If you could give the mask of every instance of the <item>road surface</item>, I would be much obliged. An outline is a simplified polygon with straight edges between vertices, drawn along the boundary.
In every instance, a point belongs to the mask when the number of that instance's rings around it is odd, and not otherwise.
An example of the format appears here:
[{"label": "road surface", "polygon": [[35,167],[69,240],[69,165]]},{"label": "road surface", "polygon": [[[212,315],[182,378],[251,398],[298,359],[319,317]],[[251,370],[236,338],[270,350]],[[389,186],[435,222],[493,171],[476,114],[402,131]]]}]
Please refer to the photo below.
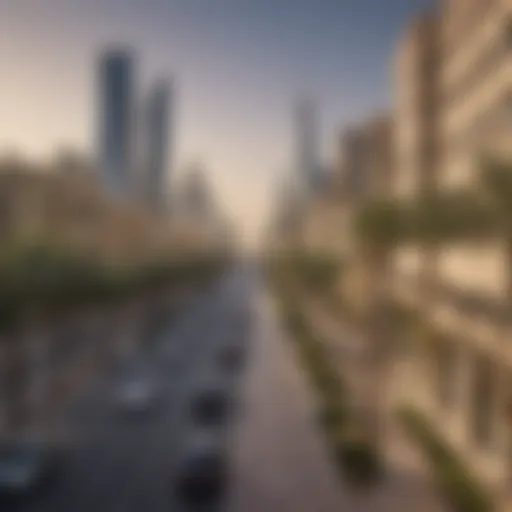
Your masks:
[{"label": "road surface", "polygon": [[[315,423],[312,399],[308,385],[296,362],[294,350],[285,340],[275,320],[261,281],[252,270],[242,269],[233,272],[162,332],[155,343],[143,344],[146,348],[132,356],[72,408],[67,423],[75,439],[69,458],[59,479],[30,502],[20,502],[1,507],[2,512],[160,512],[187,510],[174,498],[172,489],[180,456],[193,429],[188,412],[192,394],[205,375],[218,370],[214,355],[223,343],[242,338],[248,343],[248,366],[230,385],[240,402],[242,414],[227,426],[226,454],[231,464],[231,476],[227,497],[222,505],[209,510],[241,512],[331,512],[356,509],[350,506],[347,494],[342,491]],[[144,421],[128,421],[116,415],[116,402],[112,398],[125,375],[146,369],[161,386],[162,403],[160,408]],[[169,352],[179,356],[183,364],[177,366],[168,364],[165,354]],[[241,321],[246,311],[252,311],[251,328],[245,330]]]},{"label": "road surface", "polygon": [[[173,498],[172,485],[177,462],[192,428],[188,412],[191,396],[205,375],[216,370],[215,352],[221,344],[240,334],[239,319],[250,300],[249,281],[246,276],[234,273],[197,303],[168,329],[161,333],[158,340],[126,361],[78,403],[73,406],[66,423],[74,441],[62,473],[55,483],[44,488],[32,499],[0,504],[2,512],[156,512],[182,509]],[[126,376],[139,371],[149,371],[161,389],[162,404],[148,419],[134,421],[120,417],[116,410],[115,391]],[[174,351],[182,361],[182,365],[167,364],[165,354]]]}]

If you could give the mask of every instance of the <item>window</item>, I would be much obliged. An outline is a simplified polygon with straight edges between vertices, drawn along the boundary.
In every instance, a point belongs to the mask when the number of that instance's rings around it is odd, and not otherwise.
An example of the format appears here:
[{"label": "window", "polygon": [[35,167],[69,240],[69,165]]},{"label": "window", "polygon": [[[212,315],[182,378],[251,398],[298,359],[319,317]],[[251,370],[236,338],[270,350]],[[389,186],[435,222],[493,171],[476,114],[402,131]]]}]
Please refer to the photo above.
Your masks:
[{"label": "window", "polygon": [[446,105],[457,104],[463,101],[472,90],[477,87],[491,75],[499,71],[506,61],[512,48],[512,22],[507,22],[503,33],[482,53],[475,59],[470,64],[467,68],[466,72],[459,77],[456,83],[445,92],[444,96]]}]

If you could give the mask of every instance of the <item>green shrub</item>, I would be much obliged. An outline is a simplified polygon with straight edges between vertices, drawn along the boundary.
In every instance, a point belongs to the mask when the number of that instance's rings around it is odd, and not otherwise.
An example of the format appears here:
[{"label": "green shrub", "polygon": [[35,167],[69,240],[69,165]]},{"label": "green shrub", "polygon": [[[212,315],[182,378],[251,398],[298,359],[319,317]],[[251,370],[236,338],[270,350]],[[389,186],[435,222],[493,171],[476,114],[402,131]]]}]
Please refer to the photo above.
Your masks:
[{"label": "green shrub", "polygon": [[328,445],[332,452],[340,473],[356,486],[367,486],[376,482],[381,473],[381,468],[376,451],[369,443],[356,437],[351,426],[351,413],[346,404],[346,389],[321,340],[311,332],[310,327],[294,302],[293,297],[287,296],[281,296],[285,322],[291,334],[291,340],[297,348],[302,363],[315,389],[320,405],[317,418],[325,433]]},{"label": "green shrub", "polygon": [[103,262],[65,248],[38,241],[33,243],[17,244],[7,248],[0,260],[0,330],[9,329],[25,319],[28,314],[36,313],[47,317],[65,312],[70,309],[88,305],[120,300],[151,290],[172,285],[201,283],[217,274],[222,270],[224,263],[220,258],[206,257],[172,260],[156,260],[145,265],[129,266],[110,266]]},{"label": "green shrub", "polygon": [[289,280],[302,285],[307,289],[314,292],[323,292],[328,290],[336,280],[340,273],[342,268],[342,264],[337,257],[303,252],[295,252],[288,254],[283,254],[268,263],[267,268],[268,275],[273,283],[282,286]]},{"label": "green shrub", "polygon": [[346,421],[348,418],[348,413],[347,409],[343,404],[341,400],[330,400],[323,403],[318,414],[318,422],[324,427],[328,433],[337,433],[344,426]]},{"label": "green shrub", "polygon": [[335,459],[338,466],[348,481],[357,486],[365,486],[373,484],[378,480],[381,474],[381,468],[378,456],[375,448],[369,442],[342,433],[342,434],[333,440],[333,447]]},{"label": "green shrub", "polygon": [[453,451],[422,415],[418,410],[407,408],[398,412],[401,423],[410,436],[419,446],[425,454],[440,487],[456,512],[490,512],[494,510],[493,501],[477,480]]},{"label": "green shrub", "polygon": [[338,373],[329,366],[327,365],[316,369],[312,376],[314,385],[321,394],[327,398],[341,398],[343,391],[344,391],[342,383]]}]

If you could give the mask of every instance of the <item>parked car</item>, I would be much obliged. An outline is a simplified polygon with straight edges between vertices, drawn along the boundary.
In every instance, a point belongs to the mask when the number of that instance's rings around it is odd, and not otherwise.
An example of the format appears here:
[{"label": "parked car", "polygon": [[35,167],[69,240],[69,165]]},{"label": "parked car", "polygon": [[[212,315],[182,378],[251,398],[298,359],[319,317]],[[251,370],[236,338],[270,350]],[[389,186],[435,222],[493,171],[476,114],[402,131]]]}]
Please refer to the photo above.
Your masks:
[{"label": "parked car", "polygon": [[137,377],[124,381],[118,391],[117,399],[120,412],[131,414],[139,414],[146,413],[153,409],[156,405],[158,396],[155,384],[149,378]]},{"label": "parked car", "polygon": [[217,426],[223,424],[229,415],[231,407],[231,397],[229,393],[223,386],[217,385],[214,385],[204,388],[197,392],[191,403],[191,415],[195,422],[203,426]]},{"label": "parked car", "polygon": [[21,497],[28,497],[41,488],[41,486],[57,476],[62,465],[65,452],[64,445],[37,440],[25,439],[12,442],[5,442],[0,445],[0,497],[4,498]]},{"label": "parked car", "polygon": [[208,503],[220,501],[225,493],[228,481],[228,472],[226,456],[222,446],[215,437],[205,432],[200,432],[199,435],[194,436],[186,450],[178,471],[175,483],[175,489],[179,498],[183,501],[190,502]]}]

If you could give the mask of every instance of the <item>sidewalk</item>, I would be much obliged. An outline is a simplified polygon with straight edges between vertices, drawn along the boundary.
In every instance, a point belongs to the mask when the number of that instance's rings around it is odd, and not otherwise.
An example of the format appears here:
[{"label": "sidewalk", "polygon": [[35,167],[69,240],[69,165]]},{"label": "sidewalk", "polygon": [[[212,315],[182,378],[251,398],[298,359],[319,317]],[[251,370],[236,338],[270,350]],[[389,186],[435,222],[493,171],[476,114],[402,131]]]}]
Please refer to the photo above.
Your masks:
[{"label": "sidewalk", "polygon": [[[403,432],[393,413],[392,400],[385,399],[380,412],[383,426],[384,452],[388,475],[384,485],[371,496],[372,510],[383,512],[442,512],[449,510],[432,481],[419,452]],[[372,384],[372,379],[367,366],[365,364],[368,348],[364,338],[343,325],[329,314],[315,300],[308,300],[305,304],[313,327],[325,340],[342,375],[346,377],[349,387],[360,397],[368,396],[368,386]],[[393,391],[390,381],[386,391],[387,395]]]},{"label": "sidewalk", "polygon": [[234,466],[233,471],[233,486],[228,508],[229,512],[321,512],[360,511],[354,505],[350,496],[345,492],[329,459],[316,423],[311,392],[296,358],[293,348],[288,342],[274,315],[272,304],[266,295],[257,298],[257,320],[251,344],[251,360],[244,388],[244,415],[236,429],[233,441]]}]

